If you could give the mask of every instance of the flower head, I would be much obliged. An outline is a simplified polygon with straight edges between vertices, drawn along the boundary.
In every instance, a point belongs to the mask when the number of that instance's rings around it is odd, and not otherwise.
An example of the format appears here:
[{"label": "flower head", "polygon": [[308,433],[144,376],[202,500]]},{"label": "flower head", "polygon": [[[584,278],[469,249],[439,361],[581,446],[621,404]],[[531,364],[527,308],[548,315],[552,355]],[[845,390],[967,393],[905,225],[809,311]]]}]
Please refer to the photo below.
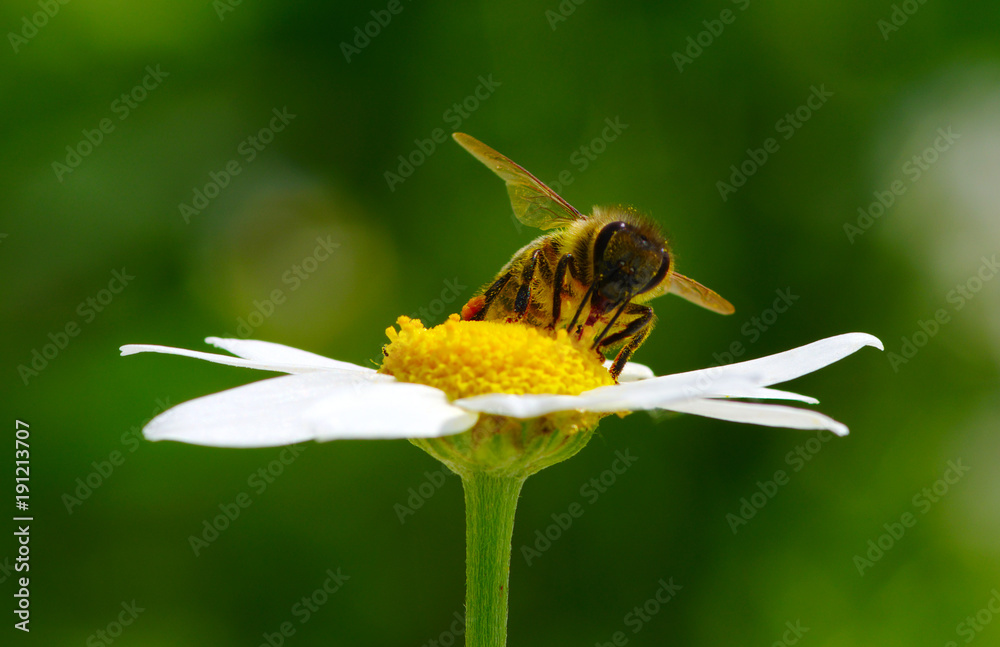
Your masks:
[{"label": "flower head", "polygon": [[379,372],[392,375],[400,381],[432,385],[444,391],[451,400],[495,393],[575,395],[602,386],[613,385],[614,381],[595,353],[586,352],[586,346],[572,338],[563,329],[549,333],[537,327],[482,321],[460,321],[457,314],[443,324],[428,330],[420,322],[404,316],[398,319],[399,333],[393,327],[386,330],[391,343],[384,347],[385,358]]},{"label": "flower head", "polygon": [[[418,322],[401,316],[398,330],[389,328],[384,361],[379,371],[269,342],[208,337],[207,342],[232,353],[235,357],[154,345],[123,345],[121,355],[149,352],[182,355],[234,366],[281,372],[288,374],[205,396],[174,407],[151,421],[144,431],[147,438],[226,447],[257,447],[351,438],[441,438],[470,432],[449,445],[417,442],[426,449],[460,447],[465,454],[437,457],[461,468],[463,460],[513,460],[502,448],[519,447],[522,452],[541,437],[551,446],[553,430],[564,439],[579,433],[583,444],[601,417],[613,413],[662,409],[745,423],[803,429],[827,429],[842,436],[848,432],[845,425],[812,410],[744,400],[789,400],[815,404],[816,399],[769,387],[815,371],[866,346],[883,347],[877,338],[859,332],[841,335],[768,357],[703,370],[657,377],[644,365],[629,363],[616,384],[596,356],[562,332],[551,333],[517,324],[460,321],[454,318],[430,330]],[[508,443],[498,450],[489,440],[503,436]],[[550,463],[548,453],[529,470]],[[566,441],[549,450],[568,451]],[[472,449],[488,454],[472,456]]]}]

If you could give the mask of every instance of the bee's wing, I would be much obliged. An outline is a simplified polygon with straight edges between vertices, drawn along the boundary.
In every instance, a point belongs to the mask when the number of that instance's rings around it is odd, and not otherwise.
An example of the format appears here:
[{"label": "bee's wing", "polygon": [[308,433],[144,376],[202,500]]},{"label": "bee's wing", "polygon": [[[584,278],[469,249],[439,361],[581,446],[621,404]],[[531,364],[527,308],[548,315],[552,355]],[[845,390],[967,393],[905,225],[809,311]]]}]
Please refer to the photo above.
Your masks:
[{"label": "bee's wing", "polygon": [[505,156],[474,138],[463,133],[453,133],[453,138],[465,149],[505,181],[507,186],[514,213],[521,223],[541,229],[549,229],[558,228],[585,217],[551,189],[522,167]]},{"label": "bee's wing", "polygon": [[670,277],[669,292],[677,295],[695,304],[723,315],[732,314],[735,310],[734,306],[715,292],[694,280],[674,272]]}]

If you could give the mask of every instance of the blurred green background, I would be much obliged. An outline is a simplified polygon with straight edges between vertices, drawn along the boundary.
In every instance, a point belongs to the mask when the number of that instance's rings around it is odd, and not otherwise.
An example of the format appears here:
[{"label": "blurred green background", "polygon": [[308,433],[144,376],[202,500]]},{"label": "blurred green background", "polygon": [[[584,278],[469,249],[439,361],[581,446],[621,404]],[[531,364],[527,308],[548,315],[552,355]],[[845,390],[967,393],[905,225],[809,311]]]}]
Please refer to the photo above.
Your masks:
[{"label": "blurred green background", "polygon": [[[603,422],[600,435],[579,455],[528,480],[517,514],[511,576],[510,645],[604,645],[621,631],[630,645],[759,645],[802,643],[827,646],[1000,644],[1000,621],[988,607],[1000,584],[1000,388],[1000,280],[994,280],[1000,235],[1000,12],[993,2],[581,2],[453,4],[441,2],[40,2],[16,0],[0,7],[6,51],[0,52],[0,182],[4,473],[12,474],[15,419],[32,425],[31,636],[13,629],[13,521],[0,545],[5,645],[260,645],[290,622],[286,645],[451,645],[464,596],[463,502],[459,481],[406,441],[312,443],[263,490],[253,475],[279,457],[281,449],[227,450],[137,440],[134,431],[160,408],[267,376],[166,355],[117,358],[124,343],[156,343],[205,350],[205,336],[251,336],[363,364],[378,360],[385,329],[402,313],[439,323],[536,233],[514,225],[502,183],[451,141],[433,143],[435,130],[468,132],[521,163],[582,209],[609,201],[635,204],[653,214],[670,234],[680,270],[730,298],[738,313],[722,318],[671,297],[657,300],[658,328],[634,358],[664,373],[711,366],[736,342],[747,360],[848,331],[872,332],[886,342],[787,387],[822,399],[821,410],[851,426],[851,436],[820,444],[812,433],[744,426],[693,417],[635,415]],[[188,540],[243,491],[254,502],[197,556]],[[576,501],[586,512],[530,561],[523,552]],[[350,579],[304,622],[301,603],[337,568]],[[627,449],[637,461],[597,498],[587,485]],[[645,621],[632,613],[655,596],[661,577],[683,588]],[[761,486],[776,493],[743,525],[730,523]],[[133,602],[143,611],[119,635],[118,617]],[[133,277],[118,295],[107,290],[115,272]],[[777,290],[795,295],[785,313],[773,311]],[[325,261],[316,257],[317,238],[339,245]],[[775,491],[767,483],[779,469],[790,479]]]}]

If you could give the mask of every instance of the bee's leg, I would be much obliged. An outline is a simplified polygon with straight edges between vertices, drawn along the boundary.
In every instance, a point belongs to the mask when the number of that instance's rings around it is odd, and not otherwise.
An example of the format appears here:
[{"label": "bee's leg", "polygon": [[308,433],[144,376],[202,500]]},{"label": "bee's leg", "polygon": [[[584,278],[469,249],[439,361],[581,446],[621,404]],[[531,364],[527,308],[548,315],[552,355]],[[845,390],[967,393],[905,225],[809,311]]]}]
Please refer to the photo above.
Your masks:
[{"label": "bee's leg", "polygon": [[512,272],[508,272],[497,279],[487,288],[483,294],[484,300],[482,308],[474,315],[469,320],[478,321],[484,320],[488,310],[499,294],[513,276]]},{"label": "bee's leg", "polygon": [[538,258],[541,255],[542,249],[536,249],[532,254],[522,270],[521,283],[515,299],[514,309],[518,318],[523,317],[530,303],[530,289]]},{"label": "bee's leg", "polygon": [[609,372],[616,381],[635,350],[645,341],[651,331],[655,317],[651,307],[631,303],[624,313],[627,316],[635,316],[636,318],[629,322],[624,329],[603,339],[600,344],[601,347],[611,346],[625,339],[629,340],[618,353]]},{"label": "bee's leg", "polygon": [[591,347],[593,349],[597,349],[606,335],[610,332],[612,328],[624,311],[632,305],[628,300],[630,297],[626,294],[626,299],[616,310],[600,334],[595,337]]},{"label": "bee's leg", "polygon": [[[595,284],[592,284],[581,300],[579,306],[566,330],[571,333],[571,334],[579,319],[582,312],[590,300],[595,290]],[[581,325],[578,331],[581,336],[582,334],[583,324]]]},{"label": "bee's leg", "polygon": [[558,323],[561,313],[563,287],[567,268],[572,276],[576,276],[574,257],[570,252],[561,257],[557,265],[554,276],[554,291],[552,311],[552,321],[549,327],[552,330]]}]

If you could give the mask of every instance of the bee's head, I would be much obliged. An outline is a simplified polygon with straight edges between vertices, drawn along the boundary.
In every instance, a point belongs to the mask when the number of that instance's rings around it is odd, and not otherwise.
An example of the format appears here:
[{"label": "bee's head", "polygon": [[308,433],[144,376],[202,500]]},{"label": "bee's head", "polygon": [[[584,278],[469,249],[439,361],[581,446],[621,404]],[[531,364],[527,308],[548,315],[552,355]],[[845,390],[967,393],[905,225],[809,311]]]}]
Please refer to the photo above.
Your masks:
[{"label": "bee's head", "polygon": [[596,294],[613,303],[620,303],[655,287],[663,281],[670,267],[670,256],[665,241],[655,230],[642,228],[628,222],[614,221],[602,228],[595,239],[593,257]]}]

